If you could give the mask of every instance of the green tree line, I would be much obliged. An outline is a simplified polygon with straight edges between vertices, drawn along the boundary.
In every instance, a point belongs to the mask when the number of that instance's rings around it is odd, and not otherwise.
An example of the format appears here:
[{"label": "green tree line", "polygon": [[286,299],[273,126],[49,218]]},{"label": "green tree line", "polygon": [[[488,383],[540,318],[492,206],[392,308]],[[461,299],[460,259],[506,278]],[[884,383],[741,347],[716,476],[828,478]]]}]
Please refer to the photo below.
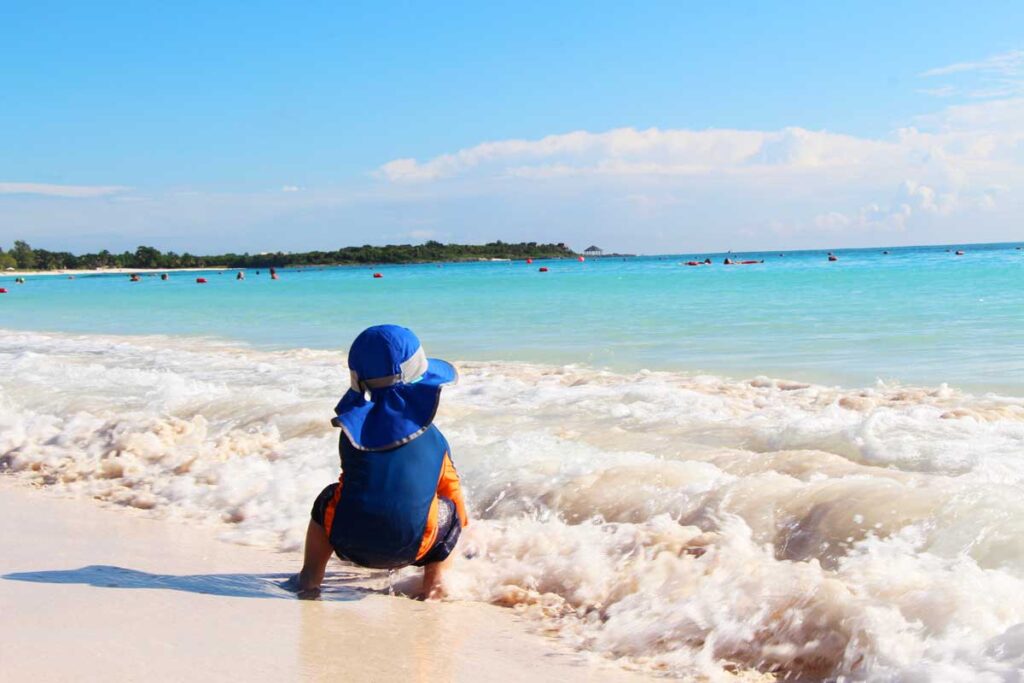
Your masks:
[{"label": "green tree line", "polygon": [[7,252],[0,248],[0,269],[39,270],[117,268],[162,269],[212,267],[243,268],[299,266],[404,263],[490,259],[560,258],[573,256],[574,252],[564,244],[539,244],[535,242],[509,243],[498,241],[480,245],[448,244],[432,241],[419,245],[400,245],[344,247],[333,251],[314,251],[298,253],[283,253],[196,255],[188,253],[163,252],[150,246],[140,246],[133,252],[112,253],[108,251],[75,255],[69,252],[34,249],[26,242],[19,240]]}]

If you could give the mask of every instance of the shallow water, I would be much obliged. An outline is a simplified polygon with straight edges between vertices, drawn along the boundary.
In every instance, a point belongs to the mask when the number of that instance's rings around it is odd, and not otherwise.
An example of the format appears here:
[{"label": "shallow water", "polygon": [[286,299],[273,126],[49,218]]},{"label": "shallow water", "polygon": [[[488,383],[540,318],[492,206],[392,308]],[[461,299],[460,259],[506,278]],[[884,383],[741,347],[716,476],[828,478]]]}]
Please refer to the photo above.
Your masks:
[{"label": "shallow water", "polygon": [[[778,673],[799,680],[1019,680],[1024,663],[1024,398],[966,393],[957,387],[869,383],[846,388],[754,377],[743,380],[679,371],[616,372],[548,363],[462,361],[460,385],[446,390],[438,422],[453,445],[474,518],[461,547],[473,557],[460,562],[450,576],[453,597],[511,605],[577,647],[671,675],[724,678],[734,671]],[[231,540],[298,550],[312,497],[337,475],[336,434],[327,421],[347,376],[340,351],[274,349],[185,337],[126,337],[7,331],[0,341],[0,466],[20,477],[172,517],[222,524]]]},{"label": "shallow water", "polygon": [[237,283],[232,272],[204,274],[210,284],[196,285],[195,274],[174,273],[166,283],[153,276],[131,284],[126,276],[33,277],[23,286],[1,277],[0,328],[122,334],[166,334],[239,340],[263,348],[345,349],[360,329],[373,323],[396,322],[410,326],[424,339],[429,353],[465,360],[511,360],[553,364],[578,363],[628,372],[641,369],[702,372],[738,377],[763,375],[854,387],[870,385],[878,379],[930,386],[946,383],[964,389],[1024,395],[1024,294],[1024,251],[1013,245],[967,245],[964,256],[955,256],[956,246],[838,251],[839,262],[829,263],[824,252],[733,254],[733,258],[765,259],[765,264],[724,267],[719,253],[712,268],[681,266],[694,255],[576,261],[478,263],[282,271],[280,281],[270,281],[265,270]]}]

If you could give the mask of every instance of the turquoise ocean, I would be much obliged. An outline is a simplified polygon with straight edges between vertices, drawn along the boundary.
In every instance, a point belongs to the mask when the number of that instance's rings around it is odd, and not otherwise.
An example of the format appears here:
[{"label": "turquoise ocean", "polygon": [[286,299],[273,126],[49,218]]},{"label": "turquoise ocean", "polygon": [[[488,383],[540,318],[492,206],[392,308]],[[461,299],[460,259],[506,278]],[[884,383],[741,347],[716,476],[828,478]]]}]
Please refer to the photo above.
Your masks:
[{"label": "turquoise ocean", "polygon": [[[1024,252],[1014,244],[838,250],[839,262],[829,262],[822,251],[657,256],[573,261],[499,262],[281,270],[278,282],[250,269],[244,281],[235,281],[235,271],[203,273],[209,284],[197,287],[194,274],[176,273],[166,282],[151,276],[132,284],[125,275],[84,276],[72,281],[58,277],[31,277],[23,287],[0,278],[12,293],[0,300],[0,327],[86,333],[157,334],[237,340],[263,348],[344,349],[363,327],[384,321],[405,324],[419,333],[431,353],[462,360],[509,360],[561,364],[576,363],[622,371],[642,369],[705,372],[740,377],[760,375],[860,387],[878,379],[916,384],[944,383],[973,390],[1024,393]],[[723,267],[724,257],[766,261],[758,265]],[[711,257],[712,267],[685,267],[682,261]]]},{"label": "turquoise ocean", "polygon": [[[589,656],[683,680],[1020,681],[1024,666],[1024,249],[1006,244],[835,251],[837,262],[820,252],[710,254],[713,266],[681,265],[705,254],[571,260],[287,269],[273,282],[266,271],[183,273],[132,282],[124,275],[0,278],[0,471],[1,475],[180,523],[208,525],[228,540],[298,553],[314,495],[338,477],[337,434],[328,421],[347,384],[346,348],[363,327],[384,321],[408,325],[420,335],[427,352],[456,362],[461,381],[444,390],[436,422],[451,444],[472,517],[447,580],[450,598],[515,608],[524,621]],[[724,266],[726,256],[765,263]],[[396,580],[416,581],[416,572],[405,569]]]}]

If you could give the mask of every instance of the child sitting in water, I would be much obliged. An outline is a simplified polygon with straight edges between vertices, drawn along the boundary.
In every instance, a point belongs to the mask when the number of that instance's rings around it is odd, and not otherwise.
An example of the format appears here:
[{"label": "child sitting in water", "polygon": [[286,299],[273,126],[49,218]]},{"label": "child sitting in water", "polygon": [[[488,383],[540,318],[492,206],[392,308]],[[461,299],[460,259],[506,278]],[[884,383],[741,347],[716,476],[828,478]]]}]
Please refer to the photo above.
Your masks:
[{"label": "child sitting in water", "polygon": [[368,568],[391,569],[411,565],[424,567],[422,598],[434,598],[442,596],[442,573],[468,519],[458,477],[452,462],[448,442],[433,423],[443,385],[457,381],[456,368],[444,361],[426,358],[417,336],[411,330],[395,325],[379,325],[364,330],[353,343],[349,355],[351,387],[336,406],[332,424],[341,429],[339,446],[342,472],[338,482],[327,486],[314,501],[306,536],[304,562],[301,572],[288,583],[305,598],[317,595],[333,550],[340,558]]}]

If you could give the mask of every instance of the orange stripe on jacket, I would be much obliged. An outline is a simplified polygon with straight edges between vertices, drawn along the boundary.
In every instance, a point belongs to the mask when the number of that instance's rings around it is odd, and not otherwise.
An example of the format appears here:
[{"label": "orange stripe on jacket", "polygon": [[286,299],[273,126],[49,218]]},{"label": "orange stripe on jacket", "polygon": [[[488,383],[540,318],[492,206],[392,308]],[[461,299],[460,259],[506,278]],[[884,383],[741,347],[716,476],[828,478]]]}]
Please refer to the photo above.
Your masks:
[{"label": "orange stripe on jacket", "polygon": [[446,453],[437,489],[437,495],[451,499],[454,503],[462,527],[468,526],[469,520],[461,488],[460,480],[457,472],[450,458]]},{"label": "orange stripe on jacket", "polygon": [[465,527],[468,523],[468,515],[466,511],[458,474],[447,452],[445,454],[442,467],[435,495],[430,507],[428,514],[427,522],[416,559],[421,559],[433,546],[437,540],[438,528],[439,505],[438,496],[448,498],[454,502],[461,526]]},{"label": "orange stripe on jacket", "polygon": [[331,533],[337,505],[340,499],[343,475],[340,475],[338,483],[331,498],[326,508],[324,516],[324,526],[329,539]]}]

